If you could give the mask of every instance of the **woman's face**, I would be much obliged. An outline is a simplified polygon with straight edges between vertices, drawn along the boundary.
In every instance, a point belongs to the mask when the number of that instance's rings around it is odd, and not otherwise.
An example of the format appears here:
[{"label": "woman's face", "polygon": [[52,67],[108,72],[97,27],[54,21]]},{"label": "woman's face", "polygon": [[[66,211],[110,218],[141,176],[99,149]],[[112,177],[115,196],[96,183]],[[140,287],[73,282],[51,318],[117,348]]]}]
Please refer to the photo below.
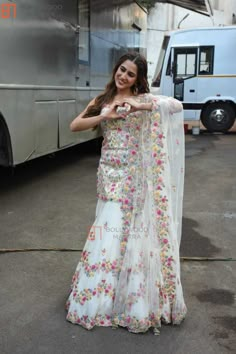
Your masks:
[{"label": "woman's face", "polygon": [[115,74],[114,78],[116,86],[118,90],[126,90],[131,88],[135,83],[137,79],[137,74],[138,72],[137,65],[133,62],[129,60],[126,60],[119,66]]}]

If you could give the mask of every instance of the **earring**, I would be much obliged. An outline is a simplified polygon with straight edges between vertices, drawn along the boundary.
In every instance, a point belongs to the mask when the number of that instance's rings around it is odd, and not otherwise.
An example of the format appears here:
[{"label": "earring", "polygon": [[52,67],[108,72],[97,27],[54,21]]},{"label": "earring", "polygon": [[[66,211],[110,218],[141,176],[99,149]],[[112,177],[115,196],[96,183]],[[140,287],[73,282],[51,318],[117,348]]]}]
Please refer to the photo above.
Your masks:
[{"label": "earring", "polygon": [[136,83],[134,86],[134,93],[137,94],[138,94],[138,85]]}]

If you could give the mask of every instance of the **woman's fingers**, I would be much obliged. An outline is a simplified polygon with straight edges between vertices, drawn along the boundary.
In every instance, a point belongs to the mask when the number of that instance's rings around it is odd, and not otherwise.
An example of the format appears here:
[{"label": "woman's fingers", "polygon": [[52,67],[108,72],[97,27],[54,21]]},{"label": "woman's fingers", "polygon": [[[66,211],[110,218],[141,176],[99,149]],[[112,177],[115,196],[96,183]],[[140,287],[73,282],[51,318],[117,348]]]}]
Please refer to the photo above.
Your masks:
[{"label": "woman's fingers", "polygon": [[122,105],[122,102],[119,100],[115,100],[112,105],[113,108],[115,108]]},{"label": "woman's fingers", "polygon": [[139,106],[139,104],[135,99],[131,98],[124,98],[123,103],[123,105],[129,105],[131,110],[133,111],[138,110]]}]

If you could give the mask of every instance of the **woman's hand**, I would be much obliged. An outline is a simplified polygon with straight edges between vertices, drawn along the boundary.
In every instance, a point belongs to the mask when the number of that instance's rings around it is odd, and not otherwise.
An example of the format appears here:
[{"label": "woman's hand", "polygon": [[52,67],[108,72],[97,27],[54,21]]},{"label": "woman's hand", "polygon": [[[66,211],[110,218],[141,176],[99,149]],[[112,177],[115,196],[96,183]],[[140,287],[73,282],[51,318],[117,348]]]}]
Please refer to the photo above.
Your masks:
[{"label": "woman's hand", "polygon": [[123,113],[124,117],[128,115],[129,113],[133,113],[133,112],[145,110],[150,111],[152,110],[152,102],[147,103],[143,103],[139,102],[135,99],[132,97],[126,97],[128,98],[124,98],[122,102],[122,106],[128,105],[130,109]]},{"label": "woman's hand", "polygon": [[135,98],[131,97],[126,97],[128,98],[124,98],[121,100],[115,100],[111,105],[105,106],[102,110],[101,115],[103,116],[103,120],[112,119],[122,118],[126,118],[129,114],[134,112],[139,111],[145,110],[150,111],[152,110],[152,102],[146,103],[142,103],[138,102]]},{"label": "woman's hand", "polygon": [[123,113],[119,113],[117,110],[118,107],[122,106],[122,102],[118,100],[116,100],[110,105],[108,105],[103,108],[101,112],[101,116],[103,117],[103,121],[104,120],[114,119],[123,118],[124,114]]},{"label": "woman's hand", "polygon": [[128,98],[124,98],[122,102],[122,106],[125,106],[127,103],[130,107],[130,110],[127,112],[128,114],[134,112],[139,111],[143,109],[142,107],[142,103],[138,102],[138,101],[131,97],[126,97]]}]

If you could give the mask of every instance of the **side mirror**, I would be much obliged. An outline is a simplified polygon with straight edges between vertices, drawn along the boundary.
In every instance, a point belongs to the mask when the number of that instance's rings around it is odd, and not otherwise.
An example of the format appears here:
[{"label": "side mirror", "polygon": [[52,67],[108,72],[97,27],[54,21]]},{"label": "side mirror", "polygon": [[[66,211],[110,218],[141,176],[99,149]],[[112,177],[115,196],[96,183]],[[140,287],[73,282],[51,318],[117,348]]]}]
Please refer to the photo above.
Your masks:
[{"label": "side mirror", "polygon": [[156,79],[156,80],[152,82],[151,87],[160,87],[160,79]]},{"label": "side mirror", "polygon": [[151,86],[154,87],[160,87],[161,76],[161,72],[159,72],[157,76],[153,82],[152,82]]}]

